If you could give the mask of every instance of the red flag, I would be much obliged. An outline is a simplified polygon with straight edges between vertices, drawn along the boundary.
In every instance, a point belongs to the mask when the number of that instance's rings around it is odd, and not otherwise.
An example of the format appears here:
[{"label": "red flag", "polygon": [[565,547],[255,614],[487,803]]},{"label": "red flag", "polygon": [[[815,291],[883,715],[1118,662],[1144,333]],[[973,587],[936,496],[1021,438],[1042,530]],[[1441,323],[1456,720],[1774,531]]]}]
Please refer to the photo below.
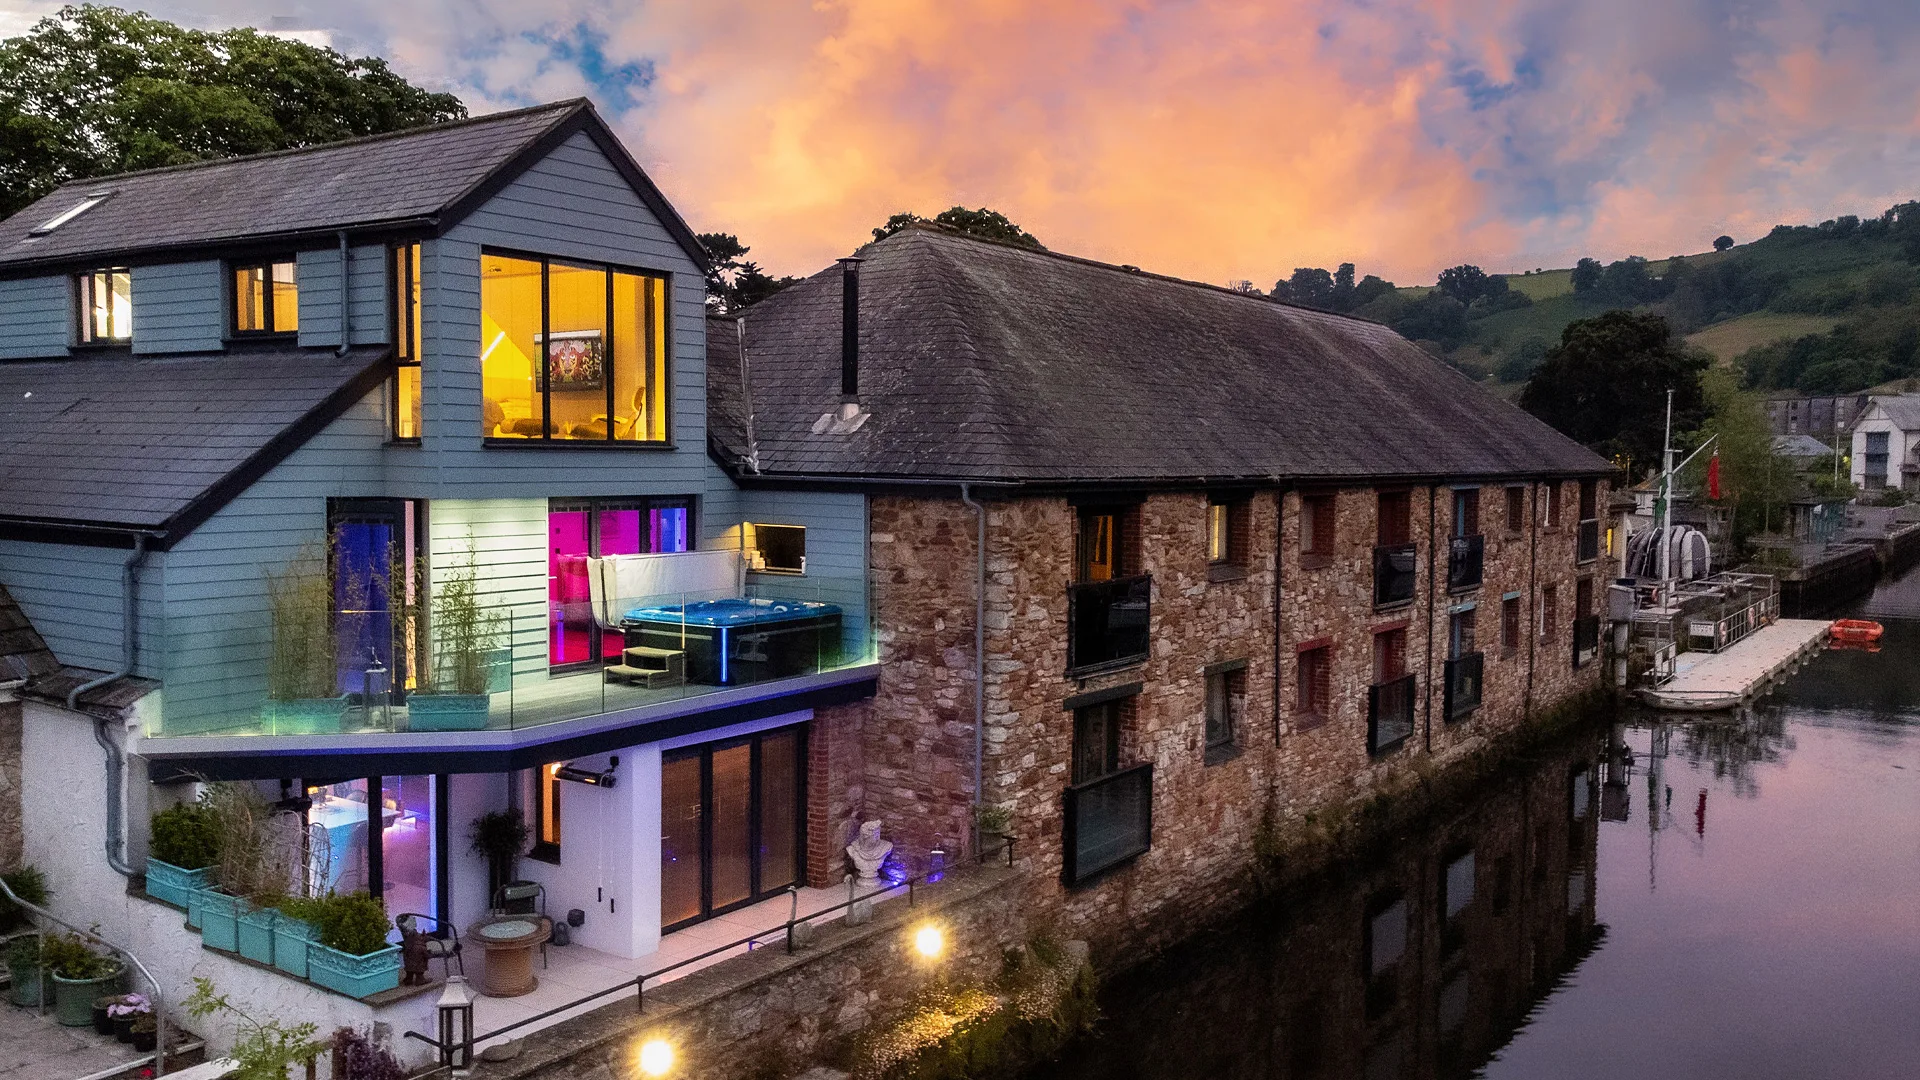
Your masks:
[{"label": "red flag", "polygon": [[1709,498],[1718,501],[1721,497],[1720,474],[1720,464],[1717,450],[1710,459],[1707,469],[1707,481]]}]

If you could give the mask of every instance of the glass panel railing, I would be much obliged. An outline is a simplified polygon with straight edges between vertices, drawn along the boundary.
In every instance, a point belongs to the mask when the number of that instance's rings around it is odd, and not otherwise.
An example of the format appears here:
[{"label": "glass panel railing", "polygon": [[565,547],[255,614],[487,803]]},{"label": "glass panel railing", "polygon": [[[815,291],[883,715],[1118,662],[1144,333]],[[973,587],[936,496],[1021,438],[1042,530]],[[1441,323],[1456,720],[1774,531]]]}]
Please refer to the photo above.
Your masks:
[{"label": "glass panel railing", "polygon": [[1152,765],[1149,761],[1066,789],[1064,809],[1064,874],[1069,883],[1081,881],[1139,855],[1150,848],[1152,813]]},{"label": "glass panel railing", "polygon": [[1373,559],[1374,575],[1374,606],[1387,607],[1411,601],[1414,595],[1417,564],[1417,550],[1414,544],[1375,546]]},{"label": "glass panel railing", "polygon": [[1369,686],[1368,745],[1370,754],[1378,755],[1396,747],[1413,734],[1416,680],[1412,673],[1398,678]]},{"label": "glass panel railing", "polygon": [[1459,592],[1476,588],[1482,584],[1484,564],[1484,537],[1478,534],[1467,536],[1458,536],[1451,539],[1449,548],[1448,587],[1450,592]]},{"label": "glass panel railing", "polygon": [[1480,706],[1482,699],[1484,656],[1479,652],[1472,652],[1445,662],[1445,715],[1448,720],[1458,720],[1468,715]]},{"label": "glass panel railing", "polygon": [[1148,653],[1151,607],[1151,575],[1139,575],[1113,580],[1072,584],[1068,588],[1069,609],[1068,670],[1075,671],[1120,666],[1145,659]]}]

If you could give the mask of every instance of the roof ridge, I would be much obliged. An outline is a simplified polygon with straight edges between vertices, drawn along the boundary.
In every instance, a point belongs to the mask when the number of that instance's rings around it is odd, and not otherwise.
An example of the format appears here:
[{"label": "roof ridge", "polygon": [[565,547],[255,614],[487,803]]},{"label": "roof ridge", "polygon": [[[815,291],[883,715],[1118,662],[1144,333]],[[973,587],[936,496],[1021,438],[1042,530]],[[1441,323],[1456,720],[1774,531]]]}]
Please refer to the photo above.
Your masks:
[{"label": "roof ridge", "polygon": [[881,244],[910,231],[919,231],[973,243],[1003,248],[1033,256],[1050,258],[1119,274],[1131,279],[1148,279],[1187,287],[1244,300],[1383,327],[1387,325],[1369,317],[1317,308],[1284,299],[1246,293],[1215,284],[1149,271],[1130,264],[1115,264],[1045,248],[1035,248],[1009,241],[969,233],[935,221],[921,220],[909,223],[884,237],[861,246],[861,250]]},{"label": "roof ridge", "polygon": [[318,144],[250,154],[200,160],[88,178],[77,178],[63,183],[48,194],[76,187],[88,187],[152,175],[184,172],[326,151],[500,121],[549,110],[568,113],[590,105],[590,100],[582,96],[555,102],[360,136]]}]

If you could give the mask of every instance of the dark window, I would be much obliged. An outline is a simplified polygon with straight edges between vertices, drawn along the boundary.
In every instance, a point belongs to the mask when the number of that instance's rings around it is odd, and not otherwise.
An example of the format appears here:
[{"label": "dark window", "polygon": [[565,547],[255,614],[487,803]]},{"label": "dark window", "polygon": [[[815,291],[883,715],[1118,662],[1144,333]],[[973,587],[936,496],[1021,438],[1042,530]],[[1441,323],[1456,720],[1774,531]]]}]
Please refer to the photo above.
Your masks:
[{"label": "dark window", "polygon": [[1590,479],[1579,481],[1579,515],[1582,520],[1597,518],[1597,481]]},{"label": "dark window", "polygon": [[1454,511],[1453,536],[1460,538],[1481,534],[1480,519],[1479,489],[1462,489],[1454,491]]},{"label": "dark window", "polygon": [[397,440],[417,440],[421,434],[421,364],[420,244],[412,244],[395,247],[391,255],[394,290],[392,309],[393,333],[397,366],[392,399],[392,435]]},{"label": "dark window", "polygon": [[1125,712],[1130,710],[1132,699],[1126,698],[1076,709],[1073,714],[1074,731],[1072,766],[1072,782],[1077,785],[1097,780],[1118,770],[1121,728]]},{"label": "dark window", "polygon": [[1556,482],[1546,484],[1546,500],[1545,525],[1550,528],[1559,526],[1561,512],[1561,484]]},{"label": "dark window", "polygon": [[1557,585],[1547,585],[1542,588],[1540,640],[1549,642],[1555,640],[1558,616]]},{"label": "dark window", "polygon": [[1866,487],[1876,489],[1884,487],[1888,480],[1889,448],[1889,433],[1885,431],[1866,432],[1865,441],[1865,449],[1864,478]]},{"label": "dark window", "polygon": [[1451,614],[1449,624],[1448,659],[1456,659],[1477,651],[1476,636],[1476,611],[1472,608]]},{"label": "dark window", "polygon": [[1322,645],[1298,651],[1296,664],[1297,674],[1295,709],[1297,730],[1307,730],[1322,724],[1331,716],[1331,645]]},{"label": "dark window", "polygon": [[298,293],[295,261],[290,257],[282,260],[232,265],[230,276],[232,294],[231,331],[234,336],[254,336],[295,333],[298,329]]},{"label": "dark window", "polygon": [[1382,492],[1378,498],[1378,545],[1382,547],[1404,545],[1411,542],[1411,499],[1409,491]]},{"label": "dark window", "polygon": [[80,274],[76,277],[77,321],[77,341],[82,344],[111,344],[131,341],[131,273],[127,268],[108,268]]},{"label": "dark window", "polygon": [[1228,758],[1235,747],[1239,719],[1244,709],[1245,697],[1245,669],[1215,672],[1206,676],[1206,695],[1205,740],[1206,760],[1210,763]]},{"label": "dark window", "polygon": [[1302,510],[1301,527],[1301,564],[1305,567],[1327,566],[1333,559],[1335,545],[1335,518],[1336,498],[1333,494],[1303,496],[1301,503]]},{"label": "dark window", "polygon": [[1129,696],[1074,710],[1072,782],[1065,792],[1063,810],[1063,876],[1068,884],[1078,883],[1140,855],[1150,847],[1151,825],[1152,764],[1146,762],[1123,768],[1119,766],[1121,731],[1132,715],[1134,698]]},{"label": "dark window", "polygon": [[1377,632],[1373,638],[1374,683],[1385,683],[1403,677],[1406,673],[1406,650],[1407,630],[1403,627]]},{"label": "dark window", "polygon": [[1592,613],[1593,597],[1593,584],[1591,578],[1581,578],[1576,581],[1575,610],[1575,618],[1584,618]]},{"label": "dark window", "polygon": [[804,526],[754,523],[749,526],[752,532],[752,541],[749,547],[749,568],[756,571],[772,573],[804,574],[806,566],[806,530]]},{"label": "dark window", "polygon": [[1520,596],[1505,597],[1502,606],[1501,643],[1503,656],[1512,656],[1520,649],[1522,616]]},{"label": "dark window", "polygon": [[1520,535],[1523,531],[1526,517],[1525,506],[1526,488],[1516,486],[1505,488],[1506,509],[1505,518],[1505,532],[1510,535]]}]

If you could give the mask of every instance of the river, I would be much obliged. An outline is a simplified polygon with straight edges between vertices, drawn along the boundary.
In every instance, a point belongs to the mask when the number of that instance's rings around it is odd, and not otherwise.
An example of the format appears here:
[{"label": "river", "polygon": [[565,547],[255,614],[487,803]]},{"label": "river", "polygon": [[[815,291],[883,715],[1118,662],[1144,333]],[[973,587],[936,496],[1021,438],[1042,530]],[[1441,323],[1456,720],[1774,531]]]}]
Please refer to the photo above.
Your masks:
[{"label": "river", "polygon": [[1372,861],[1287,900],[1257,908],[1105,986],[1100,1027],[1034,1078],[1321,1080],[1412,1078],[1843,1078],[1920,1077],[1920,570],[1880,586],[1856,611],[1888,627],[1880,652],[1827,651],[1752,708],[1723,718],[1678,723],[1633,710],[1610,730],[1572,738],[1531,755],[1521,768]]}]

